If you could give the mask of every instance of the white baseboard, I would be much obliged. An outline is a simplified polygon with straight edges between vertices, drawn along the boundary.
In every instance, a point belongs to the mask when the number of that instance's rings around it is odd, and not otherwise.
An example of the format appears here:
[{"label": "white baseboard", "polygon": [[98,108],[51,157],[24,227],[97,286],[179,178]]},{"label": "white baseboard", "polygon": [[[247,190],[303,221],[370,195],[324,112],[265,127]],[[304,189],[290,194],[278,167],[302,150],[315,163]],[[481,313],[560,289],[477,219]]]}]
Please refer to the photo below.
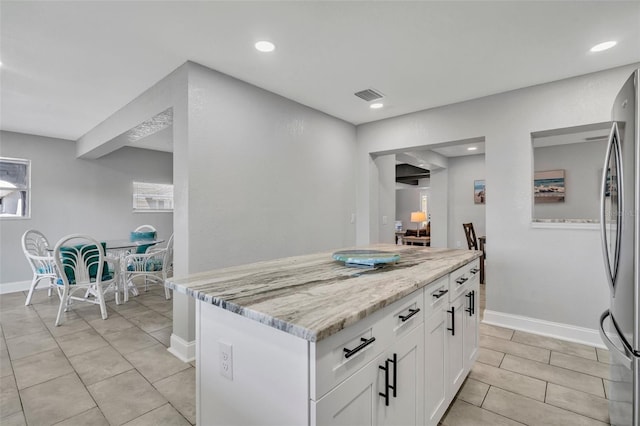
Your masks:
[{"label": "white baseboard", "polygon": [[[31,281],[29,280],[27,281],[12,282],[4,283],[0,284],[0,294],[5,294],[19,292],[24,291],[28,291],[31,285]],[[38,288],[47,288],[43,285],[42,287],[39,286]]]},{"label": "white baseboard", "polygon": [[483,323],[494,325],[559,339],[606,349],[606,347],[602,341],[600,336],[598,330],[585,328],[566,324],[547,321],[534,318],[486,310],[485,309]]},{"label": "white baseboard", "polygon": [[170,346],[168,349],[168,351],[179,359],[184,362],[190,362],[195,360],[196,343],[194,339],[194,341],[188,342],[183,339],[175,334],[172,333],[170,340]]}]

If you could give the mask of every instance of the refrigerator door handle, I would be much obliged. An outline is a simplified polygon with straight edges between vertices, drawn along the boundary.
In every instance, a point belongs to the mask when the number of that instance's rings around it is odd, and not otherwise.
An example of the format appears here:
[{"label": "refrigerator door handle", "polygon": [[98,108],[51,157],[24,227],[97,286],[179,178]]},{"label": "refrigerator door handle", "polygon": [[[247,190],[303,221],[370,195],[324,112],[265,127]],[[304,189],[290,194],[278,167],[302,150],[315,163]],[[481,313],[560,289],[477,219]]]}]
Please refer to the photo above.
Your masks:
[{"label": "refrigerator door handle", "polygon": [[[621,244],[621,219],[619,215],[623,208],[621,195],[622,193],[622,181],[621,158],[619,146],[619,132],[617,122],[613,122],[609,137],[603,170],[601,190],[600,207],[600,215],[601,237],[607,279],[612,296],[615,294],[615,287]],[[615,241],[614,252],[610,253],[608,245],[607,234],[607,223],[606,200],[607,189],[610,189],[609,180],[615,177],[616,183],[614,188],[617,193],[615,195],[617,204],[616,207],[616,218]],[[616,167],[615,176],[610,176],[609,164],[612,157],[614,158]],[[608,196],[613,197],[614,193]]]},{"label": "refrigerator door handle", "polygon": [[611,356],[617,359],[626,367],[630,369],[632,368],[633,360],[632,362],[633,355],[624,343],[622,343],[622,350],[611,340],[604,330],[604,322],[607,317],[611,315],[610,311],[607,310],[600,316],[599,333],[603,341],[609,350]]}]

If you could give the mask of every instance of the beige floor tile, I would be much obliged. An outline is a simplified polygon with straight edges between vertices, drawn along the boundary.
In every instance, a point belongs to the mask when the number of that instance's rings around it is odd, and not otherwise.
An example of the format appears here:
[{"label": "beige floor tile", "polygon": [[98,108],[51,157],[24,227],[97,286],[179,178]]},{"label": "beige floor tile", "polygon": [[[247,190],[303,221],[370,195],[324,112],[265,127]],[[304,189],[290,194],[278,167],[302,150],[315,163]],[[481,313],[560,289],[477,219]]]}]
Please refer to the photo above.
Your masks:
[{"label": "beige floor tile", "polygon": [[113,315],[106,319],[108,320],[103,320],[100,318],[89,321],[90,326],[94,328],[99,334],[104,335],[110,333],[124,330],[128,328],[135,327],[135,325],[128,320],[123,317],[119,315]]},{"label": "beige floor tile", "polygon": [[99,382],[89,386],[87,388],[97,403],[100,409],[110,424],[121,425],[167,403],[166,399],[155,389],[135,370],[131,370],[108,379]]},{"label": "beige floor tile", "polygon": [[500,338],[507,340],[511,339],[514,333],[514,330],[509,329],[484,323],[480,323],[479,328],[480,333],[489,336]]},{"label": "beige floor tile", "polygon": [[172,326],[170,327],[164,328],[157,331],[155,331],[148,334],[152,335],[155,338],[166,347],[170,347],[170,340],[173,328]]},{"label": "beige floor tile", "polygon": [[169,401],[190,423],[195,424],[195,368],[190,368],[174,375],[154,383],[157,390],[165,396]]},{"label": "beige floor tile", "polygon": [[74,416],[68,419],[56,424],[56,426],[109,426],[109,423],[103,415],[98,407],[94,407],[94,408]]},{"label": "beige floor tile", "polygon": [[21,411],[16,413],[15,413],[7,417],[1,417],[2,421],[2,423],[1,421],[2,426],[25,426],[27,425],[26,421],[24,417],[24,413]]},{"label": "beige floor tile", "polygon": [[23,403],[25,416],[28,424],[33,425],[51,425],[79,414],[95,406],[94,401],[75,373],[70,374],[36,385],[20,391],[20,395]]},{"label": "beige floor tile", "polygon": [[[83,302],[79,302],[74,305],[71,312],[75,312],[86,321],[88,322],[95,319],[102,319],[101,312],[99,305],[95,305]],[[114,315],[114,311],[107,306],[107,314],[108,318]]]},{"label": "beige floor tile", "polygon": [[117,311],[119,314],[128,319],[130,319],[136,316],[144,314],[150,312],[149,308],[134,301],[130,301],[123,305],[126,306],[130,304],[133,305],[127,309]]},{"label": "beige floor tile", "polygon": [[125,426],[139,426],[158,425],[162,424],[164,426],[189,426],[190,424],[182,415],[169,404],[166,404],[149,412],[125,424]]},{"label": "beige floor tile", "polygon": [[610,365],[584,358],[553,351],[552,350],[550,364],[583,373],[607,379],[610,379]]},{"label": "beige floor tile", "polygon": [[6,347],[6,343],[4,343],[4,339],[0,339],[1,344],[0,345],[0,378],[4,377],[8,375],[13,375],[13,371],[12,366],[10,360],[8,351]]},{"label": "beige floor tile", "polygon": [[7,347],[11,360],[15,360],[42,352],[59,348],[56,342],[48,331],[44,331],[39,333],[16,337],[11,339],[6,339]]},{"label": "beige floor tile", "polygon": [[94,329],[88,329],[79,332],[59,337],[57,341],[67,357],[71,357],[83,353],[108,346],[107,341],[100,336]]},{"label": "beige floor tile", "polygon": [[116,332],[104,334],[104,337],[116,350],[122,354],[124,354],[140,350],[158,343],[156,339],[136,327],[135,327]]},{"label": "beige floor tile", "polygon": [[13,321],[23,319],[40,318],[33,306],[25,306],[22,304],[14,307],[4,308],[0,309],[0,320],[3,324],[7,321]]},{"label": "beige floor tile", "polygon": [[90,329],[89,324],[85,320],[78,316],[77,318],[68,320],[64,320],[60,326],[55,326],[55,316],[50,322],[46,324],[48,329],[55,339],[56,338],[71,334]]},{"label": "beige floor tile", "polygon": [[[55,326],[55,321],[57,317],[59,306],[58,304],[36,304],[38,305],[33,305],[38,314],[43,321],[48,326]],[[81,318],[79,314],[72,310],[66,311],[68,312],[63,312],[62,317],[63,322],[69,321]]]},{"label": "beige floor tile", "polygon": [[110,346],[106,346],[92,351],[83,353],[69,358],[70,362],[86,386],[117,375],[126,371],[133,369],[132,365],[114,349]]},{"label": "beige floor tile", "polygon": [[610,354],[608,350],[599,348],[596,348],[596,352],[598,361],[609,364],[611,363],[610,356]]},{"label": "beige floor tile", "polygon": [[569,426],[604,426],[605,424],[596,420],[568,411],[528,398],[497,388],[491,387],[483,404],[483,408],[527,425],[534,426]]},{"label": "beige floor tile", "polygon": [[13,367],[16,381],[19,389],[23,389],[73,372],[73,369],[65,356],[61,350],[57,348],[55,349],[19,359],[13,362]]},{"label": "beige floor tile", "polygon": [[26,301],[26,297],[24,293],[20,292],[10,293],[0,294],[0,309],[12,308],[18,306],[23,305]]},{"label": "beige floor tile", "polygon": [[561,340],[549,337],[537,335],[516,330],[512,339],[513,341],[556,351],[571,355],[579,356],[588,359],[597,360],[595,348],[588,346],[576,343]]},{"label": "beige floor tile", "polygon": [[159,313],[153,311],[149,311],[142,314],[129,318],[131,322],[143,330],[148,333],[172,326],[172,321],[165,316]]},{"label": "beige floor tile", "polygon": [[21,318],[20,317],[10,320],[3,321],[3,331],[6,339],[10,339],[15,337],[38,333],[48,330],[38,315]]},{"label": "beige floor tile", "polygon": [[0,420],[1,418],[4,425],[4,418],[15,414],[22,411],[22,407],[16,383],[13,375],[3,377],[0,381]]},{"label": "beige floor tile", "polygon": [[443,418],[441,425],[446,426],[513,426],[522,424],[512,420],[463,401],[457,400],[452,405],[449,410]]},{"label": "beige floor tile", "polygon": [[544,401],[546,386],[544,381],[506,370],[481,363],[475,363],[470,372],[468,377],[492,386],[496,386],[540,401]]},{"label": "beige floor tile", "polygon": [[480,362],[497,367],[499,367],[504,357],[504,353],[481,347],[478,350],[478,356],[477,361]]},{"label": "beige floor tile", "polygon": [[550,383],[547,385],[546,403],[561,408],[604,422],[609,424],[609,412],[608,401],[604,398],[597,397],[593,395]]},{"label": "beige floor tile", "polygon": [[471,378],[467,378],[463,384],[457,396],[457,398],[477,406],[480,407],[486,395],[489,388],[489,385]]},{"label": "beige floor tile", "polygon": [[602,384],[602,379],[585,374],[550,365],[529,360],[509,355],[506,355],[501,365],[501,369],[507,370],[534,378],[564,386],[573,389],[593,394],[594,395],[604,397],[604,392]]},{"label": "beige floor tile", "polygon": [[127,353],[125,357],[148,381],[152,383],[165,378],[183,370],[190,368],[190,364],[181,361],[173,355],[169,353],[164,345],[159,343],[155,345],[138,351]]},{"label": "beige floor tile", "polygon": [[[41,304],[45,304],[58,305],[60,300],[55,291],[53,292],[51,296],[48,296],[48,290],[44,287],[40,288],[40,283],[37,290],[33,293],[31,301],[32,305]],[[26,301],[26,293],[24,298],[23,305]]]},{"label": "beige floor tile", "polygon": [[481,347],[508,354],[512,354],[518,356],[540,362],[548,362],[550,357],[550,350],[542,348],[506,340],[490,336],[480,335],[480,345]]}]

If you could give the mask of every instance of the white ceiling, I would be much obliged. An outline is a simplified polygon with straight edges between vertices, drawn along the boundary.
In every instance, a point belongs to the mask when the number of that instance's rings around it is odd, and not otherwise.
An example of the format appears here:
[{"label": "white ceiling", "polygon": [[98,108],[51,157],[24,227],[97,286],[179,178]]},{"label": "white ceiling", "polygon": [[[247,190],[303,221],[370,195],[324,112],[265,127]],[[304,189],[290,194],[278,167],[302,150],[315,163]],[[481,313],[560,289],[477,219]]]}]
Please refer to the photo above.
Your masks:
[{"label": "white ceiling", "polygon": [[[514,1],[313,2],[113,1],[0,1],[0,129],[76,140],[189,59],[356,124],[619,66],[640,61],[640,2]],[[371,87],[385,94],[383,110],[372,110],[352,93]],[[259,39],[272,40],[278,48],[271,54],[258,53],[252,46]],[[588,52],[591,46],[605,40],[618,40],[616,48],[597,54]]]}]

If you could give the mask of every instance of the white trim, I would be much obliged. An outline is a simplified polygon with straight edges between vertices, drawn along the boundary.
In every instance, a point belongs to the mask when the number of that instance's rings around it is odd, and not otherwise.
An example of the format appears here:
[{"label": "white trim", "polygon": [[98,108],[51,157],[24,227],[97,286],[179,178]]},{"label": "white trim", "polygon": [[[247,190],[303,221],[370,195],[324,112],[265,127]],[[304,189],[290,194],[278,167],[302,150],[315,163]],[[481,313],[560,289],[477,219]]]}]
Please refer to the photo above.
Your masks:
[{"label": "white trim", "polygon": [[531,221],[531,228],[536,229],[556,229],[579,230],[600,230],[600,223],[586,222],[572,222],[569,220],[562,222],[545,222]]},{"label": "white trim", "polygon": [[600,337],[599,332],[595,329],[590,329],[566,324],[547,321],[534,318],[492,311],[485,309],[483,323],[499,326],[563,340],[593,346],[600,348],[607,349]]},{"label": "white trim", "polygon": [[187,342],[185,340],[173,333],[172,334],[170,340],[170,346],[167,350],[179,359],[184,362],[191,362],[195,360],[196,346],[196,341]]},{"label": "white trim", "polygon": [[[0,294],[5,294],[19,292],[24,291],[28,291],[31,285],[31,281],[19,281],[17,282],[12,282],[4,283],[0,284]],[[39,288],[46,288],[46,286],[42,286],[44,287]]]}]

